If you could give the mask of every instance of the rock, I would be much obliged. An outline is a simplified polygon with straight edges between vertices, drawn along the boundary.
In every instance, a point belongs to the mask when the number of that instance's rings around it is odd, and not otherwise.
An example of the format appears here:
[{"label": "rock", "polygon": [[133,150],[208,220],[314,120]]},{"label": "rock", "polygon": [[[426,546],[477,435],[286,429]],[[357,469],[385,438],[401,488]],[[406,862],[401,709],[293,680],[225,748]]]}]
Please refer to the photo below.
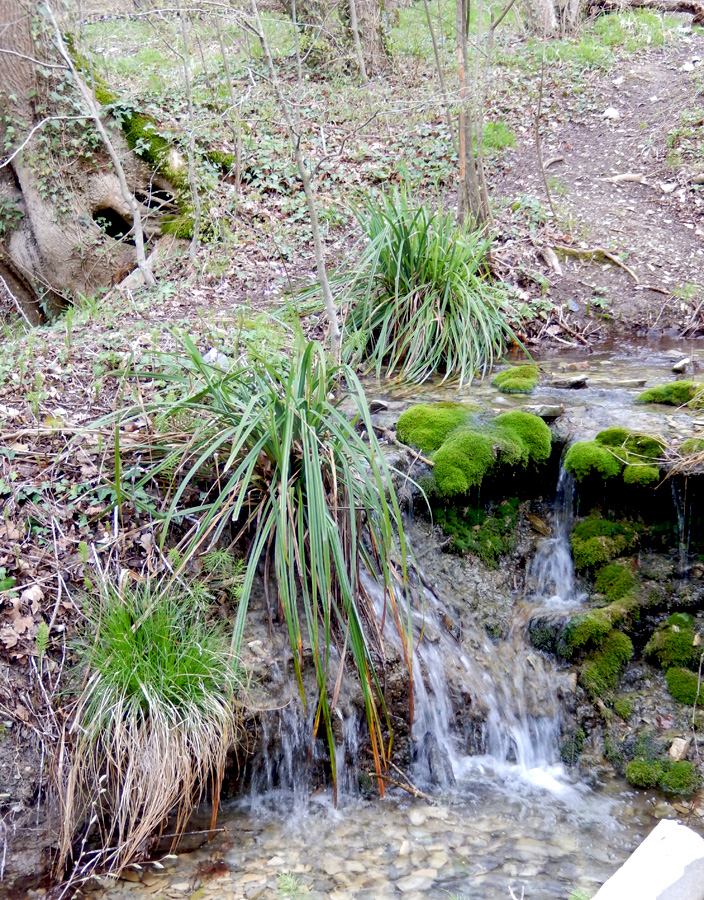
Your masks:
[{"label": "rock", "polygon": [[691,357],[686,357],[681,359],[671,367],[674,373],[684,373],[689,365],[691,364]]},{"label": "rock", "polygon": [[616,108],[612,107],[608,107],[602,115],[604,119],[605,118],[614,122],[620,120],[620,114]]},{"label": "rock", "polygon": [[536,405],[528,405],[523,407],[523,411],[533,414],[547,420],[555,419],[564,413],[565,409],[564,405],[552,404],[538,404]]},{"label": "rock", "polygon": [[551,527],[539,517],[528,513],[527,518],[533,529],[538,533],[545,536],[551,536]]},{"label": "rock", "polygon": [[387,412],[389,409],[389,404],[386,402],[378,399],[370,400],[369,409],[370,413],[374,413]]},{"label": "rock", "polygon": [[399,879],[396,883],[397,888],[403,893],[407,893],[411,891],[424,891],[429,889],[436,877],[437,871],[433,869],[418,869],[415,873]]},{"label": "rock", "polygon": [[672,760],[677,761],[684,760],[689,752],[690,746],[690,741],[683,738],[675,738],[672,743],[669,749],[669,756]]},{"label": "rock", "polygon": [[550,382],[550,386],[554,387],[572,389],[580,389],[588,387],[588,376],[585,374],[580,374],[561,379],[555,379]]},{"label": "rock", "polygon": [[687,827],[674,821],[665,820],[660,822],[623,865],[599,890],[594,900],[625,900],[630,897],[639,900],[704,900],[704,839]]},{"label": "rock", "polygon": [[424,824],[427,818],[424,812],[418,809],[412,809],[409,814],[409,821],[414,827],[418,827]]}]

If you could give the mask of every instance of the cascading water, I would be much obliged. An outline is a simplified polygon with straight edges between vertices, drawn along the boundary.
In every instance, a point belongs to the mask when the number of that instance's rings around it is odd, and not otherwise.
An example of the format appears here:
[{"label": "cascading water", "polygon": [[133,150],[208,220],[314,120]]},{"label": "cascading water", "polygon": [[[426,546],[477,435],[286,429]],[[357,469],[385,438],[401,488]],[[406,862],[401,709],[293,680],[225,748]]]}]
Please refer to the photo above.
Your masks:
[{"label": "cascading water", "polygon": [[[541,542],[528,575],[532,590],[528,601],[521,605],[506,641],[495,644],[479,625],[463,642],[475,648],[470,655],[445,626],[452,616],[448,605],[424,585],[421,571],[422,602],[413,614],[415,632],[425,637],[416,643],[413,658],[415,715],[412,729],[414,776],[419,783],[435,783],[444,788],[479,771],[513,777],[557,791],[564,789],[565,780],[558,753],[561,707],[558,695],[562,676],[543,655],[535,653],[526,641],[526,627],[536,610],[564,617],[566,609],[574,607],[584,598],[576,593],[569,538],[573,517],[574,481],[562,469],[558,483],[552,535]],[[470,747],[461,725],[463,709],[458,709],[458,696],[471,698],[470,707],[483,712],[484,723],[479,747]],[[383,594],[370,578],[364,584],[382,614]],[[387,616],[386,640],[399,640]]]}]

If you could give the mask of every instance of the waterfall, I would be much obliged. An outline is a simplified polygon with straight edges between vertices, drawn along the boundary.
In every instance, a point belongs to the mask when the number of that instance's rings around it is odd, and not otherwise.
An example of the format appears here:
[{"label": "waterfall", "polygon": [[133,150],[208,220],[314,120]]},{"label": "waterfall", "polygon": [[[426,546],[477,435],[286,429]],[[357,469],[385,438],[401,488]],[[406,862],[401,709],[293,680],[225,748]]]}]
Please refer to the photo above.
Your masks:
[{"label": "waterfall", "polygon": [[[541,540],[527,575],[528,596],[519,601],[507,639],[493,642],[481,625],[464,622],[461,642],[448,626],[453,617],[452,597],[440,597],[425,584],[420,570],[413,586],[413,650],[414,720],[412,724],[409,760],[414,783],[446,790],[462,782],[473,784],[490,779],[517,788],[521,785],[548,789],[559,795],[571,789],[559,756],[561,721],[560,689],[568,680],[545,655],[536,651],[527,641],[527,628],[535,614],[562,618],[584,598],[576,592],[569,539],[573,521],[574,481],[562,469],[558,480],[551,535]],[[311,766],[326,755],[322,740],[311,741],[312,722],[293,700],[287,707],[262,719],[260,741],[262,748],[252,776],[252,798],[278,790],[292,795],[296,803],[312,789]],[[341,717],[341,736],[336,749],[339,797],[357,793],[361,717],[348,707]],[[385,596],[377,580],[362,572],[362,584],[373,603],[379,622],[385,617],[384,640],[401,652],[401,640],[391,615],[383,617]],[[410,546],[413,542],[411,526],[406,534]],[[403,606],[404,598],[399,595],[396,602]]]}]

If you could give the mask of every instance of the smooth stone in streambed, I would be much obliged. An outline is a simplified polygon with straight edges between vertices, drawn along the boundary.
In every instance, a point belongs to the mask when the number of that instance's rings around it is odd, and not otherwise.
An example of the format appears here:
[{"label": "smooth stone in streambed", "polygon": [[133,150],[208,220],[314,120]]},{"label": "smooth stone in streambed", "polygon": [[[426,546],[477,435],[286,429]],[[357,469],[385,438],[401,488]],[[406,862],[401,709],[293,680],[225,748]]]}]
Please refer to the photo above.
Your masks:
[{"label": "smooth stone in streambed", "polygon": [[691,363],[691,357],[686,357],[681,359],[672,366],[672,372],[680,374],[685,372],[688,367]]},{"label": "smooth stone in streambed", "polygon": [[418,827],[424,824],[427,820],[427,816],[422,809],[412,809],[409,814],[409,821],[414,827]]},{"label": "smooth stone in streambed", "polygon": [[437,875],[437,871],[433,869],[419,869],[412,874],[398,880],[396,883],[397,888],[403,893],[407,893],[413,891],[422,891],[430,888]]},{"label": "smooth stone in streambed", "polygon": [[323,862],[322,869],[327,875],[332,876],[341,872],[345,866],[344,861],[338,858],[330,857]]}]

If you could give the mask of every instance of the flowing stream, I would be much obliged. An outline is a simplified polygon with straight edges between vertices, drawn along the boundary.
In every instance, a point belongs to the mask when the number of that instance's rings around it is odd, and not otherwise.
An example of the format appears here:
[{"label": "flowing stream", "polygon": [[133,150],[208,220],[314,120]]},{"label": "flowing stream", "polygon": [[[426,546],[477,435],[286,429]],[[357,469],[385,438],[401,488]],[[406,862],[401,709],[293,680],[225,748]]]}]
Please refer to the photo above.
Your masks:
[{"label": "flowing stream", "polygon": [[[507,638],[495,640],[480,626],[459,636],[452,627],[454,599],[430,588],[420,563],[414,588],[414,717],[409,743],[409,776],[423,796],[413,798],[397,789],[382,800],[360,787],[372,765],[360,752],[365,726],[352,706],[343,707],[337,747],[339,803],[334,809],[330,790],[313,791],[312,764],[326,753],[321,741],[311,742],[312,710],[305,715],[293,692],[290,704],[261,718],[260,753],[252,765],[247,793],[220,812],[221,831],[211,843],[193,852],[141,868],[139,883],[105,881],[95,896],[191,898],[195,900],[267,900],[297,896],[320,900],[380,900],[403,897],[413,900],[505,900],[524,891],[526,900],[566,900],[578,890],[591,897],[662,817],[673,812],[660,795],[632,791],[621,781],[600,771],[588,785],[561,763],[559,746],[564,695],[569,692],[570,673],[530,646],[526,632],[534,619],[564,621],[586,600],[575,581],[569,541],[574,515],[575,489],[571,477],[560,471],[548,536],[540,540],[526,574],[526,590],[516,600]],[[596,358],[595,408],[578,410],[571,418],[592,433],[608,424],[600,403],[599,362]],[[386,619],[384,639],[400,653],[400,641],[390,616]],[[380,611],[384,600],[376,584],[368,578],[364,585]],[[686,555],[686,529],[683,514],[679,534],[681,552]],[[420,539],[409,522],[409,543]],[[625,386],[631,373],[624,368],[620,377]],[[683,498],[675,497],[677,509],[684,510]]]}]

